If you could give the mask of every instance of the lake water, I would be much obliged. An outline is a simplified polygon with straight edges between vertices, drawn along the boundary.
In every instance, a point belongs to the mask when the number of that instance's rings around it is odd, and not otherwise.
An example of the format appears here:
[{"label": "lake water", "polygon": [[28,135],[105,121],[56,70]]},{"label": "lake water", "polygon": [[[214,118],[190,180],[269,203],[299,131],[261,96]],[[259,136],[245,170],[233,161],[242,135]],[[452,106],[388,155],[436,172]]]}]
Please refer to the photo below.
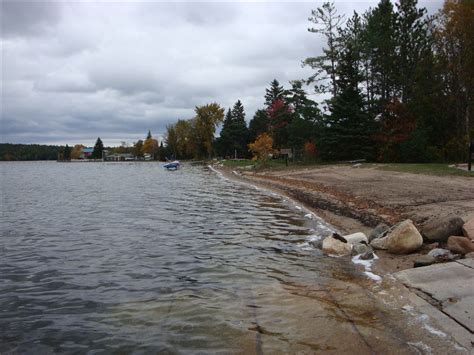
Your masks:
[{"label": "lake water", "polygon": [[403,352],[416,352],[418,338],[412,336],[405,315],[378,302],[373,295],[374,283],[346,259],[328,258],[309,246],[307,242],[312,236],[329,234],[328,226],[291,203],[271,193],[227,180],[205,166],[186,165],[180,171],[168,172],[159,163],[84,163],[19,162],[0,163],[1,173],[0,320],[0,350],[16,353],[106,353],[114,351],[142,353],[265,353],[330,351],[367,353],[397,349]]}]

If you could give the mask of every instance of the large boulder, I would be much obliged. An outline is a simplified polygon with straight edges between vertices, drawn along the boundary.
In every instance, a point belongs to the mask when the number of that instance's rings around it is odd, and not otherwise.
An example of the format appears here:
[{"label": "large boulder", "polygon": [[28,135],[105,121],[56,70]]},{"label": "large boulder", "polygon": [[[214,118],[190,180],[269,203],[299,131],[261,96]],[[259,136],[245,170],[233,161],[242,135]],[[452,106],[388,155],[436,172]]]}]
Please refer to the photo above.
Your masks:
[{"label": "large boulder", "polygon": [[380,223],[372,230],[368,237],[369,242],[370,242],[375,239],[383,237],[390,228],[389,226],[384,223]]},{"label": "large boulder", "polygon": [[447,240],[449,236],[458,235],[462,235],[462,228],[464,224],[463,219],[457,216],[448,216],[441,218],[437,218],[430,221],[423,227],[422,232],[423,236],[430,242],[443,242]]},{"label": "large boulder", "polygon": [[411,220],[406,220],[399,223],[392,228],[385,237],[376,239],[371,242],[371,246],[375,249],[383,249],[394,254],[409,254],[419,249],[423,243],[423,239],[421,235],[413,224]]},{"label": "large boulder", "polygon": [[348,243],[354,245],[363,242],[368,243],[368,240],[365,234],[361,232],[358,232],[356,233],[344,236],[343,237],[347,242]]},{"label": "large boulder", "polygon": [[322,245],[322,251],[327,254],[339,256],[350,255],[352,250],[352,245],[344,242],[331,236],[324,239]]},{"label": "large boulder", "polygon": [[474,240],[474,218],[472,218],[462,226],[462,231],[464,235],[464,236],[472,240]]},{"label": "large boulder", "polygon": [[447,244],[447,248],[451,251],[455,253],[464,255],[474,251],[474,241],[468,238],[460,236],[450,236],[448,239]]}]

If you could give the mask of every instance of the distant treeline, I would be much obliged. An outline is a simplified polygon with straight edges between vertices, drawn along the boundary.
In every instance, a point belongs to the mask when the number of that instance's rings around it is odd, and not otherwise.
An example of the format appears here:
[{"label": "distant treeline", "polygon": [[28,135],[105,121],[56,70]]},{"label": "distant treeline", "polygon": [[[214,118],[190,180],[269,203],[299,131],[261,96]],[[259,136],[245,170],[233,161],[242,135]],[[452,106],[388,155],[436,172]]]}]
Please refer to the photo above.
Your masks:
[{"label": "distant treeline", "polygon": [[25,144],[20,144],[0,143],[0,161],[21,161],[44,160],[56,160],[58,156],[58,152],[65,147],[53,145]]}]

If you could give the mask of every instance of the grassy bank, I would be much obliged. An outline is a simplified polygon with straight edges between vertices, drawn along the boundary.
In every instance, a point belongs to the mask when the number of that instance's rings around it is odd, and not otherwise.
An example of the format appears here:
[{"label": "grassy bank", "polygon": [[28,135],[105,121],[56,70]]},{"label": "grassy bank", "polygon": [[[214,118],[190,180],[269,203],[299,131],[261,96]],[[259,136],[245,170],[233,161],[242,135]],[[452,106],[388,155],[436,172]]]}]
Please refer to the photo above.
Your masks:
[{"label": "grassy bank", "polygon": [[[459,176],[474,177],[474,172],[469,172],[444,164],[385,164],[365,163],[360,166],[362,168],[373,168],[386,171],[390,171],[407,173],[442,176]],[[255,161],[247,159],[242,159],[240,160],[225,160],[221,162],[225,167],[234,168],[256,168],[259,170],[276,170],[291,169],[291,170],[307,168],[314,168],[327,167],[335,164],[307,162],[293,162],[289,161],[287,166],[285,160],[280,159],[270,160],[263,166]],[[346,165],[348,164],[336,164],[338,165]]]},{"label": "grassy bank", "polygon": [[364,164],[364,166],[370,167],[374,167],[381,170],[390,171],[409,173],[430,175],[445,176],[459,176],[474,177],[474,172],[470,172],[466,171],[453,167],[451,167],[447,164]]}]

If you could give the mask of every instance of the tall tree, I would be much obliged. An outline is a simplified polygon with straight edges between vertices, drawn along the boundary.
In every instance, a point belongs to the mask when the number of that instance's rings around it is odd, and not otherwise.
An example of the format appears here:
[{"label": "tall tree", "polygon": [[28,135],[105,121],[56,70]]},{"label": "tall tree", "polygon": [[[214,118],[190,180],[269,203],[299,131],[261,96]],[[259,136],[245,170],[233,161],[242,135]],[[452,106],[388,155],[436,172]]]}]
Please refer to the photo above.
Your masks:
[{"label": "tall tree", "polygon": [[373,127],[370,117],[366,112],[363,97],[359,87],[361,76],[359,65],[359,52],[355,49],[352,41],[349,38],[344,44],[344,48],[341,52],[337,70],[339,92],[335,97],[330,100],[330,115],[326,117],[325,128],[321,137],[319,146],[321,153],[326,160],[373,159],[373,145],[372,141]]},{"label": "tall tree", "polygon": [[168,154],[170,159],[179,157],[178,156],[178,137],[176,132],[176,128],[175,124],[168,124],[166,128],[165,140],[167,153]]},{"label": "tall tree", "polygon": [[72,160],[71,159],[71,149],[68,145],[67,143],[63,151],[63,160],[68,161]]},{"label": "tall tree", "polygon": [[270,84],[270,87],[266,89],[265,98],[265,106],[270,107],[273,103],[274,102],[278,100],[283,100],[285,94],[283,86],[281,86],[278,80],[274,79]]},{"label": "tall tree", "polygon": [[277,148],[287,148],[288,142],[288,126],[291,122],[293,117],[293,109],[289,106],[281,99],[275,100],[267,110],[267,115],[269,119],[269,131],[272,137],[274,146]]},{"label": "tall tree", "polygon": [[264,133],[268,132],[269,128],[269,120],[267,114],[265,110],[260,109],[255,112],[255,113],[252,119],[249,123],[249,141],[251,142],[255,141],[257,137],[263,133]]},{"label": "tall tree", "polygon": [[438,16],[438,25],[436,31],[436,50],[438,54],[439,70],[443,83],[443,104],[439,105],[448,121],[444,131],[449,135],[449,150],[458,152],[446,152],[446,158],[450,160],[459,160],[465,155],[467,142],[474,138],[474,122],[472,118],[474,113],[474,2],[470,0],[446,0],[443,7]]},{"label": "tall tree", "polygon": [[397,11],[395,15],[395,33],[397,45],[397,55],[396,59],[398,77],[397,81],[399,88],[399,93],[402,103],[409,103],[412,98],[413,86],[413,79],[415,76],[418,65],[425,55],[431,51],[428,32],[429,28],[429,19],[425,17],[426,9],[417,7],[417,0],[400,0],[397,4]]},{"label": "tall tree", "polygon": [[198,146],[196,151],[197,157],[201,158],[205,157],[209,159],[212,155],[212,149],[215,131],[218,124],[222,122],[224,118],[224,109],[220,107],[216,102],[202,106],[197,106],[195,109],[196,115],[195,120],[195,131],[197,138],[197,142]]},{"label": "tall tree", "polygon": [[389,102],[395,91],[396,85],[397,66],[396,51],[397,47],[395,25],[395,14],[393,6],[390,0],[381,0],[376,8],[366,13],[366,23],[362,37],[362,58],[364,65],[365,86],[367,91],[366,96],[370,106],[375,105],[374,109],[376,114],[380,113],[385,105]]},{"label": "tall tree", "polygon": [[91,156],[92,159],[101,159],[102,157],[104,148],[102,140],[98,137],[94,146]]},{"label": "tall tree", "polygon": [[139,158],[143,158],[143,140],[138,140],[134,145],[132,152],[135,157]]},{"label": "tall tree", "polygon": [[326,39],[326,48],[323,49],[323,55],[319,56],[306,58],[302,63],[311,67],[316,72],[308,79],[308,83],[315,83],[316,92],[322,93],[327,92],[331,92],[334,97],[337,92],[337,80],[336,69],[338,61],[338,55],[341,45],[338,30],[342,24],[344,19],[343,15],[338,15],[335,5],[331,2],[325,2],[321,7],[312,11],[312,15],[308,20],[314,23],[315,27],[308,28],[309,32],[320,34]]}]

